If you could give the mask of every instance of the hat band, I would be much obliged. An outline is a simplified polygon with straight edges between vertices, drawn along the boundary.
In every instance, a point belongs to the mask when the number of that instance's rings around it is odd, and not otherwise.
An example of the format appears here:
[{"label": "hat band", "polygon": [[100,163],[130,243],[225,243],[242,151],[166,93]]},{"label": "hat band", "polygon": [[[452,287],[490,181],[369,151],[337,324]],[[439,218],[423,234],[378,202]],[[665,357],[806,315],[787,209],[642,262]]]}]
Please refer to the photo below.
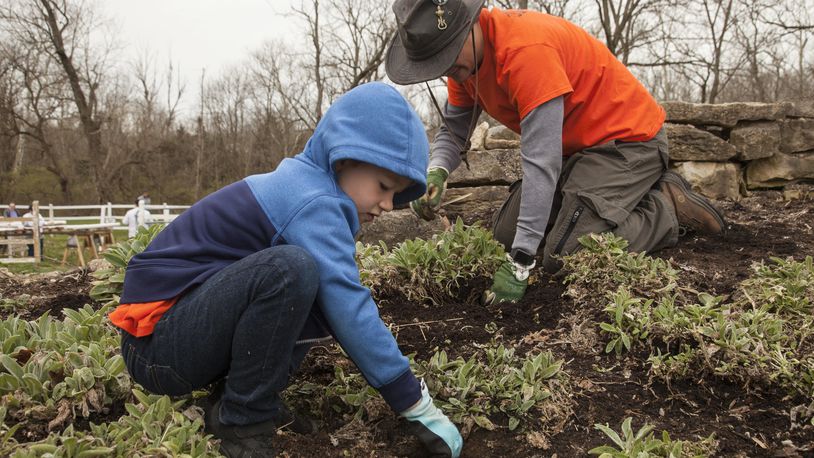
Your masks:
[{"label": "hat band", "polygon": [[[432,57],[442,50],[449,44],[455,40],[460,32],[460,27],[457,32],[448,34],[448,39],[441,41],[434,41],[434,46],[430,47],[424,47],[420,46],[412,47],[404,46],[406,53],[411,60],[423,60]],[[402,42],[406,44],[406,40],[402,38]]]}]

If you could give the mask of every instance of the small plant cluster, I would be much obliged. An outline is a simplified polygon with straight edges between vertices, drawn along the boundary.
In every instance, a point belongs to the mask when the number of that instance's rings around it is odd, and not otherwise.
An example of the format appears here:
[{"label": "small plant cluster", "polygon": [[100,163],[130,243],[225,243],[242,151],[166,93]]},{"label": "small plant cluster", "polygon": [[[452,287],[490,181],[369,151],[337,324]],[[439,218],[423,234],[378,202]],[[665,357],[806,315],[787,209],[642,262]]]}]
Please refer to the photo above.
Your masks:
[{"label": "small plant cluster", "polygon": [[644,253],[632,253],[627,250],[628,241],[611,233],[585,235],[579,239],[582,249],[573,254],[563,257],[565,268],[569,272],[564,281],[569,285],[566,294],[578,302],[589,304],[606,301],[606,291],[615,291],[622,285],[638,297],[652,298],[677,289],[678,272],[669,261],[648,256]]},{"label": "small plant cluster", "polygon": [[485,429],[492,430],[497,428],[493,421],[496,414],[504,414],[508,419],[507,426],[509,430],[515,430],[523,423],[528,424],[537,418],[544,427],[558,425],[570,416],[572,408],[568,378],[562,369],[563,361],[555,359],[551,352],[541,352],[520,357],[516,355],[514,349],[493,342],[482,349],[482,353],[474,355],[468,359],[458,358],[450,361],[445,351],[437,352],[426,362],[416,362],[417,374],[423,375],[430,389],[438,393],[439,405],[454,421],[465,424],[470,420]]},{"label": "small plant cluster", "polygon": [[[437,352],[427,361],[412,361],[415,373],[424,379],[438,406],[454,421],[468,429],[475,425],[491,430],[500,427],[494,422],[506,419],[505,427],[511,430],[522,429],[536,421],[552,430],[564,423],[572,413],[571,391],[568,377],[562,369],[563,361],[555,359],[549,351],[523,357],[516,355],[514,349],[492,342],[467,360],[460,358],[450,360],[444,351]],[[303,381],[293,384],[288,389],[289,398],[306,398],[311,412],[320,412],[327,405],[336,412],[346,412],[358,417],[381,410],[376,406],[380,398],[359,373],[347,373],[341,366],[335,366],[335,378],[326,386]]]},{"label": "small plant cluster", "polygon": [[358,419],[376,417],[375,411],[384,410],[383,401],[375,390],[365,380],[360,372],[348,372],[340,365],[334,365],[334,377],[327,385],[303,380],[292,383],[287,389],[285,397],[292,402],[305,406],[314,416],[318,416],[327,407],[337,413],[347,413]]},{"label": "small plant cluster", "polygon": [[117,243],[102,253],[103,258],[109,262],[112,266],[94,271],[94,276],[97,280],[93,282],[93,287],[90,292],[90,296],[95,300],[101,303],[107,303],[118,300],[123,288],[126,267],[133,256],[143,251],[165,226],[160,224],[140,228],[133,238]]},{"label": "small plant cluster", "polygon": [[676,440],[672,440],[667,431],[663,431],[660,439],[654,436],[652,425],[646,424],[634,434],[632,427],[632,420],[629,416],[622,422],[622,432],[621,436],[607,425],[596,424],[595,428],[603,432],[613,441],[614,445],[605,445],[589,450],[590,454],[597,455],[601,458],[696,458],[712,456],[717,449],[717,441],[711,436],[696,442]]},{"label": "small plant cluster", "polygon": [[605,347],[606,354],[614,350],[618,356],[624,351],[630,351],[633,342],[646,339],[650,333],[650,316],[653,300],[633,297],[628,289],[620,286],[616,293],[611,296],[611,302],[603,309],[612,317],[612,322],[600,322],[601,333],[608,335],[610,338]]},{"label": "small plant cluster", "polygon": [[[772,258],[770,264],[758,263],[753,266],[754,275],[741,283],[732,297],[716,296],[679,287],[676,272],[662,261],[638,254],[626,253],[616,237],[611,235],[593,236],[581,239],[586,249],[564,260],[571,270],[569,291],[577,291],[577,299],[585,300],[584,291],[606,291],[604,313],[611,319],[600,324],[601,332],[609,337],[604,351],[620,354],[640,341],[647,342],[651,350],[649,360],[652,374],[667,381],[701,373],[709,373],[739,381],[746,387],[754,385],[778,385],[810,399],[814,398],[814,346],[810,343],[814,318],[814,270],[811,256],[801,261]],[[647,294],[639,294],[642,284],[657,286]],[[621,271],[617,275],[611,272],[615,267]]]},{"label": "small plant cluster", "polygon": [[173,402],[166,396],[148,395],[138,390],[132,390],[134,397],[138,400],[138,404],[128,403],[125,406],[127,414],[121,417],[117,421],[98,425],[91,423],[89,431],[78,431],[71,425],[59,433],[52,433],[46,438],[35,443],[16,445],[8,441],[0,444],[0,454],[17,458],[48,456],[73,457],[116,456],[146,457],[151,456],[179,456],[212,457],[220,456],[213,444],[208,441],[212,436],[202,434],[203,426],[202,420],[192,415],[188,416],[180,411],[186,401],[182,400]]},{"label": "small plant cluster", "polygon": [[[113,267],[97,273],[93,296],[109,303],[95,311],[89,304],[78,310],[63,308],[64,320],[58,320],[47,313],[36,320],[26,321],[13,316],[0,322],[0,432],[0,456],[29,457],[52,456],[76,457],[93,456],[218,456],[209,436],[202,435],[202,420],[188,418],[180,410],[186,401],[171,402],[167,396],[149,396],[136,389],[126,371],[124,362],[119,352],[119,334],[108,321],[107,314],[116,303],[121,290],[126,266],[132,256],[144,249],[161,228],[153,227],[143,230],[134,238],[116,245],[104,254]],[[116,404],[120,405],[133,396],[138,400],[138,404],[125,404],[126,414],[113,423],[91,424],[88,431],[75,429],[73,419],[78,416],[89,418],[106,415]],[[34,442],[18,442],[19,437],[32,437],[24,431],[46,423],[50,435]]]},{"label": "small plant cluster", "polygon": [[653,320],[659,327],[653,329],[667,345],[663,352],[658,352],[650,358],[654,374],[666,379],[676,376],[682,377],[699,369],[740,380],[747,386],[754,384],[776,384],[810,399],[814,399],[814,348],[810,343],[814,322],[814,267],[810,256],[801,262],[772,258],[770,264],[760,263],[753,265],[754,275],[741,283],[731,299],[702,293],[697,296],[698,302],[680,306],[674,298],[662,301],[653,310]]},{"label": "small plant cluster", "polygon": [[421,302],[428,300],[433,303],[437,303],[446,298],[456,297],[456,293],[462,282],[481,276],[490,276],[504,259],[505,253],[503,246],[494,240],[490,232],[477,225],[466,226],[459,217],[450,230],[435,235],[429,240],[417,239],[401,242],[390,251],[384,243],[373,245],[357,243],[357,264],[359,265],[361,282],[377,293],[394,290],[400,293],[408,299]]},{"label": "small plant cluster", "polygon": [[28,419],[50,420],[48,429],[53,429],[71,420],[78,413],[87,418],[92,412],[101,413],[116,399],[122,399],[130,392],[131,382],[124,370],[124,362],[119,354],[119,335],[106,323],[106,308],[96,311],[87,305],[79,310],[64,309],[65,320],[59,321],[46,314],[34,321],[25,321],[13,316],[0,323],[0,340],[2,347],[0,354],[0,394],[8,415],[19,422]]}]

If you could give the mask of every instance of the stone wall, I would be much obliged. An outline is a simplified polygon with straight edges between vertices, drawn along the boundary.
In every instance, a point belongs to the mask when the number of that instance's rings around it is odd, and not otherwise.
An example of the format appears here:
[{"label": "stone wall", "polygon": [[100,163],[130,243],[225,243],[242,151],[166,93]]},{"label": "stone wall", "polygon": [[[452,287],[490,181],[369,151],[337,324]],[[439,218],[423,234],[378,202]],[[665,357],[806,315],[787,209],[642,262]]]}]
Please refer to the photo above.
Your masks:
[{"label": "stone wall", "polygon": [[737,103],[710,105],[679,102],[663,102],[668,114],[666,126],[670,143],[670,154],[673,167],[693,184],[696,189],[709,197],[736,199],[748,190],[782,186],[801,180],[814,180],[814,101],[769,104],[751,103]]},{"label": "stone wall", "polygon": [[[803,180],[814,181],[814,101],[770,103],[695,104],[683,102],[662,102],[667,112],[666,128],[670,144],[671,167],[687,179],[697,191],[713,199],[737,199],[750,190],[781,186]],[[472,149],[468,155],[470,170],[463,165],[450,175],[446,201],[469,194],[465,199],[446,205],[444,209],[447,213],[490,216],[508,195],[508,186],[522,176],[519,151],[520,143],[519,135],[502,126],[482,123],[472,132]],[[444,228],[439,220],[428,223],[418,220],[407,210],[395,210],[364,229],[362,240],[370,242],[382,239],[391,244],[404,239],[419,236],[425,237]]]}]

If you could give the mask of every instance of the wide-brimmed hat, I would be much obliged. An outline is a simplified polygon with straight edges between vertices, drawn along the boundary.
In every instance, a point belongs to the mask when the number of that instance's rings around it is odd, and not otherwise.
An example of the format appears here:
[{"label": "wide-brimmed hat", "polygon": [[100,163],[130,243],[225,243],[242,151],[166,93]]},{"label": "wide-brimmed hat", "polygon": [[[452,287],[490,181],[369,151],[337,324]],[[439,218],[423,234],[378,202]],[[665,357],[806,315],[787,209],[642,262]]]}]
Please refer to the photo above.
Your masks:
[{"label": "wide-brimmed hat", "polygon": [[388,48],[385,66],[388,77],[397,84],[411,84],[435,79],[445,74],[455,63],[470,30],[482,7],[484,0],[396,0],[393,5],[397,23],[397,32]]}]

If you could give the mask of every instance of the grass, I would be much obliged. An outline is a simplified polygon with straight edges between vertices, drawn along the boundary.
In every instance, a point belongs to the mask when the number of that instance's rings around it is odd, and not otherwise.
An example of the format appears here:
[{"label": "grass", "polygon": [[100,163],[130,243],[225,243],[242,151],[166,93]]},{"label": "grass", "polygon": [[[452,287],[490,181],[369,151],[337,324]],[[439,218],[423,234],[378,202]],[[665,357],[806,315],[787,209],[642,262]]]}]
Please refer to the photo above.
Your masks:
[{"label": "grass", "polygon": [[[0,264],[0,268],[5,268],[15,274],[43,273],[57,271],[66,271],[78,267],[80,264],[76,250],[71,250],[65,264],[61,263],[68,238],[67,234],[47,234],[44,238],[44,247],[43,259],[39,264],[31,263],[14,263]],[[99,222],[99,218],[90,218],[85,220],[81,220],[71,221],[71,224],[94,224]],[[83,256],[86,263],[93,259],[93,255],[90,249],[86,248],[83,252]],[[126,232],[120,231],[114,231],[114,236],[118,242],[126,239]]]}]

